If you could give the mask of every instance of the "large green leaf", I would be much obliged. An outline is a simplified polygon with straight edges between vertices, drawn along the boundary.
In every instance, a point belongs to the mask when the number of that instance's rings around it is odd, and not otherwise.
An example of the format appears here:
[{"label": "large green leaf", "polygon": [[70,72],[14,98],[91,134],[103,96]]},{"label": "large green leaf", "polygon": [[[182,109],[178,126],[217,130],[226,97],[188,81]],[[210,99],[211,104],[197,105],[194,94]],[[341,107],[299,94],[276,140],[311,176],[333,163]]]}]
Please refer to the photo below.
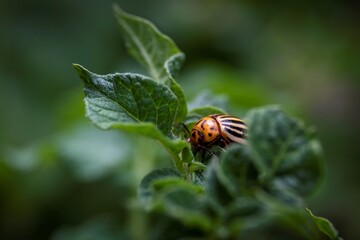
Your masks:
[{"label": "large green leaf", "polygon": [[307,127],[301,122],[295,119],[288,117],[279,107],[271,106],[252,110],[247,114],[246,119],[249,128],[248,137],[248,142],[252,157],[260,174],[261,181],[274,187],[280,189],[285,189],[293,191],[301,195],[305,195],[314,190],[318,183],[322,172],[322,150],[319,142],[314,136],[312,129]]},{"label": "large green leaf", "polygon": [[85,85],[85,94],[86,114],[94,124],[103,129],[107,129],[116,126],[129,124],[131,126],[137,124],[140,128],[142,123],[151,123],[158,127],[161,132],[167,136],[171,136],[171,129],[173,124],[177,109],[178,102],[176,96],[165,86],[155,82],[148,78],[141,75],[128,73],[122,74],[118,73],[105,75],[98,75],[91,72],[79,65],[74,66]]},{"label": "large green leaf", "polygon": [[145,19],[126,13],[116,5],[114,7],[116,17],[125,36],[126,45],[130,54],[146,68],[152,79],[161,83],[166,83],[178,98],[179,104],[177,115],[178,123],[186,116],[187,108],[185,97],[183,92],[179,85],[174,80],[178,74],[184,62],[185,56],[178,48],[174,42],[170,38],[159,31],[152,23]]},{"label": "large green leaf", "polygon": [[182,165],[178,155],[183,149],[190,147],[186,141],[179,139],[173,139],[171,131],[175,118],[177,106],[177,100],[175,95],[166,86],[141,75],[133,74],[118,74],[98,75],[90,72],[80,65],[74,64],[74,67],[85,84],[85,95],[86,115],[95,125],[102,129],[115,128],[149,137],[160,141],[164,146],[172,157],[177,168],[181,171]]}]

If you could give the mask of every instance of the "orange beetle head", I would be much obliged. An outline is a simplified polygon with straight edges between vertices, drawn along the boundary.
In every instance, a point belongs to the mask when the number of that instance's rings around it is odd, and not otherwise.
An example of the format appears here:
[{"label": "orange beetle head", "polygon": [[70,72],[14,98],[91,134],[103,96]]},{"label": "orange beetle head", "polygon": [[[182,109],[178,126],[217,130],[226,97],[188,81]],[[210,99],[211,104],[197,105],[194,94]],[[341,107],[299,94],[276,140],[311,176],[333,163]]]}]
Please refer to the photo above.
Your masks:
[{"label": "orange beetle head", "polygon": [[190,140],[189,140],[192,145],[197,145],[206,146],[210,144],[216,140],[220,133],[219,127],[215,119],[214,119],[210,117],[205,117],[201,119],[194,125],[190,135]]}]

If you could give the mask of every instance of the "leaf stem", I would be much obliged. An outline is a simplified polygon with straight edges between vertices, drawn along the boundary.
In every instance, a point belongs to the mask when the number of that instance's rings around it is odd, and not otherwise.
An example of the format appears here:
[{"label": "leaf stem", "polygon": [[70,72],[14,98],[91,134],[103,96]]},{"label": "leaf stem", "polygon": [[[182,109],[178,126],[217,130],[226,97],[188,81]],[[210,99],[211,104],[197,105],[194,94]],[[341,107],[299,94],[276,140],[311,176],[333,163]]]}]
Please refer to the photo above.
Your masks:
[{"label": "leaf stem", "polygon": [[171,157],[173,161],[175,168],[179,171],[182,176],[185,174],[183,166],[182,161],[177,153],[174,152],[174,149],[173,149],[166,143],[160,140],[159,140],[165,148]]}]

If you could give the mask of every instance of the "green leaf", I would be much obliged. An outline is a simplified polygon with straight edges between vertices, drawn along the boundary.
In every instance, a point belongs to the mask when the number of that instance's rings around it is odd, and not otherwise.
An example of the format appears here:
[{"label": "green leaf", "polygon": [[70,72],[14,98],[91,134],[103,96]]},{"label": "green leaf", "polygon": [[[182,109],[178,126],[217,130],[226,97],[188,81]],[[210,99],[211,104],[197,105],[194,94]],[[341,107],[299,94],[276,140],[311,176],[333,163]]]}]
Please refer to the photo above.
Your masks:
[{"label": "green leaf", "polygon": [[91,72],[79,65],[74,64],[74,67],[85,85],[85,104],[87,117],[97,126],[102,129],[107,129],[111,128],[120,129],[128,132],[140,134],[160,141],[165,147],[174,160],[176,165],[179,170],[181,169],[181,163],[178,155],[183,148],[189,148],[189,144],[186,141],[178,139],[172,139],[172,128],[175,118],[178,103],[175,95],[166,86],[141,75],[127,73],[123,74],[118,73],[105,75],[98,75]]},{"label": "green leaf", "polygon": [[176,171],[173,169],[169,168],[165,168],[163,169],[158,169],[153,171],[144,177],[141,182],[139,189],[139,196],[141,201],[146,205],[151,205],[153,201],[153,197],[154,191],[153,185],[155,181],[159,180],[180,179],[180,174]]},{"label": "green leaf", "polygon": [[300,121],[289,117],[278,107],[271,106],[262,108],[255,109],[249,112],[245,118],[249,128],[248,135],[248,141],[251,155],[254,162],[260,173],[260,179],[262,183],[281,189],[285,189],[293,191],[302,196],[306,195],[313,191],[318,184],[322,171],[322,150],[319,142],[314,136],[312,129],[307,127]]},{"label": "green leaf", "polygon": [[178,188],[182,188],[186,189],[190,191],[193,191],[197,193],[201,193],[205,191],[204,190],[202,186],[186,181],[182,178],[162,178],[158,179],[155,179],[152,184],[154,189],[158,192],[164,192],[168,190],[169,189]]},{"label": "green leaf", "polygon": [[213,208],[218,214],[223,215],[225,207],[229,205],[235,198],[234,194],[236,194],[233,185],[230,183],[228,178],[227,178],[217,162],[213,161],[206,169],[206,180],[205,185],[206,189],[209,199],[209,201]]},{"label": "green leaf", "polygon": [[187,163],[188,163],[193,160],[193,156],[191,152],[190,148],[184,148],[183,150],[182,148],[181,155],[182,162]]},{"label": "green leaf", "polygon": [[262,213],[263,209],[263,207],[257,199],[253,197],[240,197],[242,198],[238,198],[229,206],[228,213],[228,218],[232,218],[247,217],[255,215]]},{"label": "green leaf", "polygon": [[252,163],[250,156],[248,147],[245,145],[235,144],[230,145],[225,153],[221,155],[220,161],[222,170],[224,174],[231,184],[231,187],[235,193],[240,194],[245,194],[250,191],[250,188],[255,185],[257,180],[258,174],[255,168]]},{"label": "green leaf", "polygon": [[224,95],[217,95],[211,94],[213,93],[208,90],[204,90],[197,95],[195,99],[193,99],[189,104],[189,108],[191,112],[194,109],[202,108],[207,107],[213,107],[217,109],[219,109],[223,111],[222,109],[226,109],[227,104],[228,100],[226,96]]},{"label": "green leaf", "polygon": [[188,126],[192,127],[194,123],[198,121],[201,118],[212,114],[223,113],[227,113],[222,109],[225,108],[226,103],[226,99],[224,96],[220,95],[215,96],[208,91],[202,91],[189,105],[189,109],[190,109],[186,117],[185,124]]},{"label": "green leaf", "polygon": [[[182,65],[184,57],[174,42],[167,36],[161,33],[152,23],[145,19],[126,13],[115,4],[114,9],[115,15],[125,36],[126,44],[131,55],[143,65],[148,71],[150,75],[155,81],[159,81],[161,83],[165,83],[168,81],[168,73],[174,78]],[[166,64],[168,72],[165,70],[165,64]]]},{"label": "green leaf", "polygon": [[176,118],[176,123],[182,122],[186,115],[188,110],[187,108],[187,104],[184,93],[182,89],[179,84],[175,81],[175,79],[178,74],[180,69],[183,64],[185,57],[186,56],[182,53],[178,53],[170,57],[165,63],[165,68],[170,80],[170,88],[177,97],[179,106]]},{"label": "green leaf", "polygon": [[245,237],[247,231],[255,230],[257,232],[261,229],[262,225],[266,224],[267,219],[265,217],[266,212],[263,205],[260,201],[253,197],[240,197],[235,200],[226,210],[226,216],[225,216],[227,228],[228,228],[233,236],[237,236],[241,233],[245,234],[245,236],[241,239],[253,239],[251,238]]},{"label": "green leaf", "polygon": [[201,171],[206,169],[206,165],[202,163],[197,161],[192,161],[194,162],[190,162],[188,165],[190,174],[191,173],[197,171],[201,170],[199,171]]},{"label": "green leaf", "polygon": [[157,83],[146,77],[140,75],[127,73],[123,74],[118,73],[105,75],[98,75],[91,72],[79,65],[74,64],[74,67],[85,84],[85,94],[86,114],[94,124],[103,129],[107,129],[116,126],[129,124],[130,125],[137,125],[141,126],[142,123],[151,123],[158,127],[163,134],[170,136],[172,127],[177,109],[177,100],[175,95],[165,86]]},{"label": "green leaf", "polygon": [[325,218],[316,216],[312,213],[310,209],[306,208],[306,209],[313,220],[317,226],[320,231],[327,235],[330,239],[335,240],[339,240],[343,239],[339,236],[338,232],[330,221]]},{"label": "green leaf", "polygon": [[[170,77],[173,79],[175,79],[179,74],[179,72],[185,60],[185,56],[184,53],[180,52],[179,48],[177,53],[171,56],[165,61],[164,66],[169,77]],[[174,48],[177,46],[173,46]]]},{"label": "green leaf", "polygon": [[256,198],[261,202],[266,209],[266,215],[263,217],[276,224],[280,228],[291,230],[295,234],[303,237],[300,239],[323,239],[318,235],[320,234],[315,225],[311,219],[309,219],[308,214],[305,210],[303,202],[298,205],[287,204],[278,198],[258,188],[255,192]]},{"label": "green leaf", "polygon": [[183,180],[175,170],[166,168],[167,169],[161,169],[155,170],[145,176],[140,185],[139,192],[140,199],[148,209],[156,206],[155,209],[164,213],[178,220],[187,225],[201,227],[199,228],[207,229],[211,226],[210,222],[203,209],[203,195],[204,189],[200,186]]},{"label": "green leaf", "polygon": [[186,56],[181,52],[173,41],[167,36],[161,33],[151,22],[136,16],[126,13],[116,5],[114,7],[115,15],[125,36],[126,44],[130,54],[146,68],[152,79],[161,83],[168,84],[170,88],[176,96],[178,100],[178,110],[176,118],[177,122],[181,122],[186,115],[187,111],[187,105],[183,91],[175,80],[182,66]]},{"label": "green leaf", "polygon": [[206,215],[204,207],[204,201],[202,195],[197,192],[192,190],[188,188],[177,188],[177,187],[170,190],[170,191],[163,195],[162,202],[163,209],[165,213],[171,216],[185,224],[189,226],[195,226],[205,230],[209,230],[212,226],[210,218]]}]

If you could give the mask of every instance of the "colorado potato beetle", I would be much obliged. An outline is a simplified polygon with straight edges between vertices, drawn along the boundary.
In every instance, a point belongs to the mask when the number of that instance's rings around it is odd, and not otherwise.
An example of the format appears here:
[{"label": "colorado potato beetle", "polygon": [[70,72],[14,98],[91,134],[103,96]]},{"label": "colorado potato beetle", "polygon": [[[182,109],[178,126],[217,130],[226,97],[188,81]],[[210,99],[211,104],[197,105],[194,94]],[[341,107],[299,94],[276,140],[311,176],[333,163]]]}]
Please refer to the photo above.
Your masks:
[{"label": "colorado potato beetle", "polygon": [[245,144],[246,133],[247,127],[243,120],[234,116],[226,114],[213,114],[208,116],[201,118],[193,127],[190,133],[190,137],[188,140],[191,144],[194,151],[196,152],[206,150],[212,146],[215,145],[219,146],[223,148],[232,143]]}]

